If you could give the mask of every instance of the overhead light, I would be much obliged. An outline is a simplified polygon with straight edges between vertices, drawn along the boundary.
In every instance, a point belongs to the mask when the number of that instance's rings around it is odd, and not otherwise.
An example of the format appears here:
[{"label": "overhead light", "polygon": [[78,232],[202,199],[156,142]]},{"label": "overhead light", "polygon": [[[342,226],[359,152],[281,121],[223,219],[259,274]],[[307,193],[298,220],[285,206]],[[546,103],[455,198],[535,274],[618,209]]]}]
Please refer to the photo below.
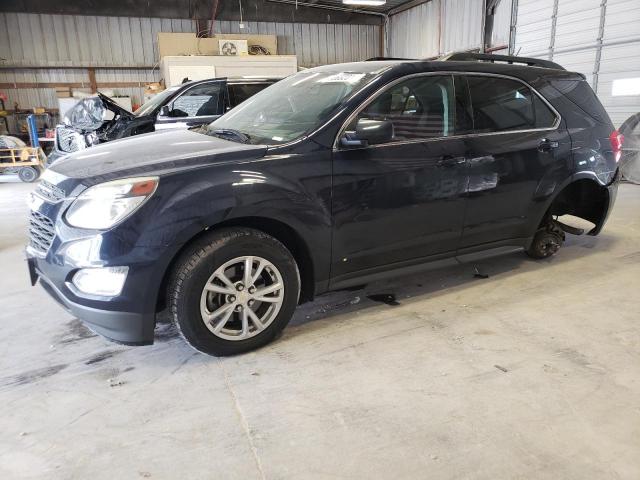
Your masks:
[{"label": "overhead light", "polygon": [[386,4],[386,0],[343,0],[343,4],[349,5],[370,6],[381,6]]}]

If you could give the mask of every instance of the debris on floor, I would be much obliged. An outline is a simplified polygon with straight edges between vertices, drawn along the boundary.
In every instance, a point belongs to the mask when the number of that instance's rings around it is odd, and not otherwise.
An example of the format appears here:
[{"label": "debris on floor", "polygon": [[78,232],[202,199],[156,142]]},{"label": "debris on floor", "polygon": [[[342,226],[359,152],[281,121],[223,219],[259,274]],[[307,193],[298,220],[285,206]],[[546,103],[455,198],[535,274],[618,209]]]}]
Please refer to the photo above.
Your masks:
[{"label": "debris on floor", "polygon": [[395,306],[400,305],[400,304],[396,299],[396,298],[395,294],[374,294],[372,295],[366,296],[371,300],[378,302],[384,303],[388,305]]},{"label": "debris on floor", "polygon": [[489,275],[485,273],[481,273],[478,268],[479,267],[475,267],[475,269],[474,278],[478,278],[485,279],[489,278]]},{"label": "debris on floor", "polygon": [[507,371],[508,373],[508,369],[502,366],[496,364],[495,366],[494,364],[494,367],[506,373]]},{"label": "debris on floor", "polygon": [[123,381],[121,381],[114,378],[110,378],[106,381],[108,381],[110,387],[116,387],[124,385],[126,383]]}]

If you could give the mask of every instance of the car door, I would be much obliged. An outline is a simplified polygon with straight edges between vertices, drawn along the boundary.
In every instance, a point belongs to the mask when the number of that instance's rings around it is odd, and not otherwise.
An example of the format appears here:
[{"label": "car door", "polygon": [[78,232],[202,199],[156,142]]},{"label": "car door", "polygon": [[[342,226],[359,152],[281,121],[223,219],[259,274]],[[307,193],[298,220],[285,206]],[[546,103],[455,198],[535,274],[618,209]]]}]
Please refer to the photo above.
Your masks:
[{"label": "car door", "polygon": [[198,84],[190,87],[175,97],[166,105],[161,108],[155,124],[156,130],[179,128],[188,128],[212,122],[224,113],[226,100],[226,81],[221,80]]},{"label": "car door", "polygon": [[[454,255],[463,225],[466,180],[463,138],[454,136],[456,102],[452,76],[422,74],[399,81],[386,88],[363,105],[347,123],[343,133],[339,134],[333,157],[333,192],[332,211],[333,221],[332,276],[335,283],[379,269],[395,268],[423,261],[438,255]],[[366,137],[379,127],[384,130],[391,126],[389,138],[374,138],[372,142],[363,142],[356,137]]]},{"label": "car door", "polygon": [[468,197],[463,234],[460,244],[461,249],[501,242],[519,245],[530,233],[533,214],[539,210],[533,207],[535,200],[549,194],[566,171],[571,160],[571,143],[565,129],[559,127],[561,118],[552,107],[527,85],[519,80],[499,76],[470,74],[457,77],[457,87],[466,90],[472,111],[473,134],[466,138],[466,154],[469,178]]}]

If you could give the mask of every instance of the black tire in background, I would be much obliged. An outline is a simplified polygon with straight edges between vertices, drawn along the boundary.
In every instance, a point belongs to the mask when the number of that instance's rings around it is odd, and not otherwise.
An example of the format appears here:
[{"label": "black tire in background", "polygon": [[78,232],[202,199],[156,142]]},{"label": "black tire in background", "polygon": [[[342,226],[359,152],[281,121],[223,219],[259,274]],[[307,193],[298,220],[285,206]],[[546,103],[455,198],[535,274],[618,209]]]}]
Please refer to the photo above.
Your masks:
[{"label": "black tire in background", "polygon": [[624,179],[633,183],[640,184],[640,113],[637,113],[626,120],[620,127],[619,132],[624,136],[623,147],[622,146],[623,154],[620,163],[620,169]]},{"label": "black tire in background", "polygon": [[34,167],[21,167],[18,171],[18,175],[21,181],[27,183],[31,183],[35,181],[39,178],[41,172],[38,168]]},{"label": "black tire in background", "polygon": [[[176,262],[168,289],[168,301],[174,323],[182,336],[194,349],[210,355],[223,356],[242,353],[260,347],[272,341],[291,319],[297,305],[300,291],[300,278],[297,265],[289,250],[280,242],[271,236],[254,229],[237,227],[217,230],[198,239],[184,251]],[[229,340],[218,337],[207,328],[201,313],[201,297],[204,288],[213,273],[225,263],[242,256],[257,256],[267,260],[277,268],[283,280],[284,286],[284,297],[277,315],[266,328],[250,338],[238,340]]]}]

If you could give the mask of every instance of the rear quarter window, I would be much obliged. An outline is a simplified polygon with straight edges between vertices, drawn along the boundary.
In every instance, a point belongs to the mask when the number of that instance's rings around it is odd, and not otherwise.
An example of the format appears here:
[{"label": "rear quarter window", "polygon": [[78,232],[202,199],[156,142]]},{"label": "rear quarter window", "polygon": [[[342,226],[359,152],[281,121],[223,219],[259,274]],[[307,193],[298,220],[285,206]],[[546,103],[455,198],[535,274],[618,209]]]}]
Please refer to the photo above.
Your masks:
[{"label": "rear quarter window", "polygon": [[609,124],[610,120],[606,111],[589,85],[585,80],[551,79],[548,82],[562,95],[599,123]]}]

